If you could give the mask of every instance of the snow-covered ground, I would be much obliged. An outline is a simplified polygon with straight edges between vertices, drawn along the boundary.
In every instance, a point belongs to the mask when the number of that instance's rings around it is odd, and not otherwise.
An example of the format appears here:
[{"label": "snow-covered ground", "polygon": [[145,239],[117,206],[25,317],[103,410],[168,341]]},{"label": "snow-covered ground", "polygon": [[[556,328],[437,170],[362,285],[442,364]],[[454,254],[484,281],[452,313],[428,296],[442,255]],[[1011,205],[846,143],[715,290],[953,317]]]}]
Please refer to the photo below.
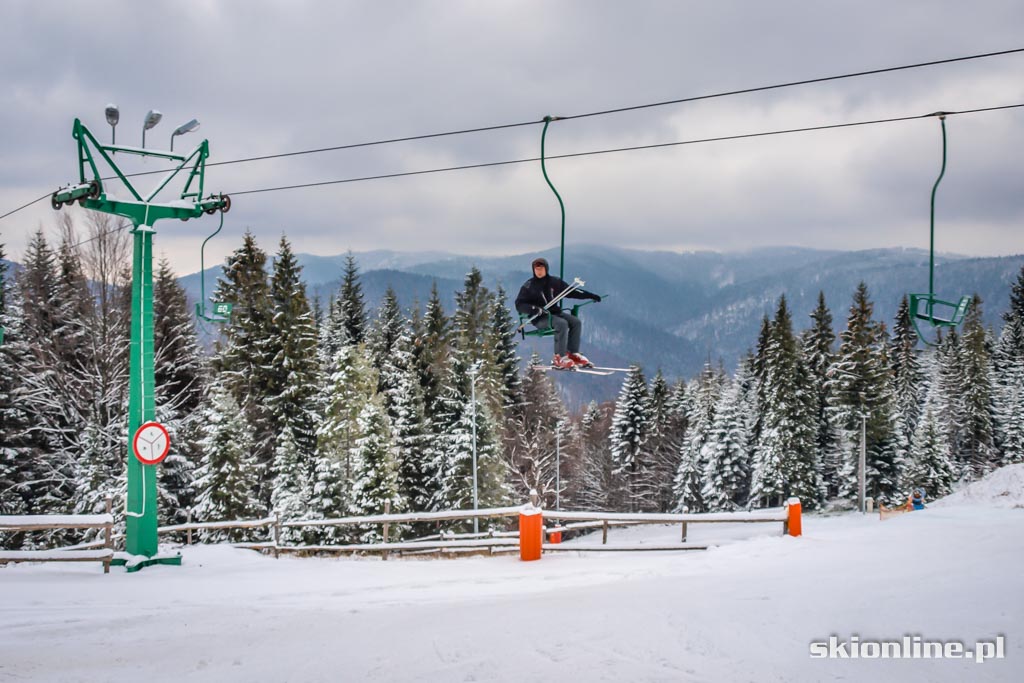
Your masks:
[{"label": "snow-covered ground", "polygon": [[[130,575],[116,568],[106,576],[98,564],[18,565],[0,569],[0,681],[188,680],[193,681],[858,681],[1019,681],[1024,651],[1024,508],[1024,467],[1006,468],[943,503],[880,523],[876,515],[805,516],[802,538],[781,537],[779,525],[690,525],[690,542],[726,540],[713,550],[664,553],[551,553],[538,562],[523,563],[515,556],[437,560],[271,558],[226,547],[186,547],[182,567],[151,567]],[[972,660],[811,659],[808,644],[830,637],[890,640],[912,635],[931,640],[975,642],[1005,636],[1006,659],[976,663]],[[613,529],[608,543],[678,541],[678,526]]]}]

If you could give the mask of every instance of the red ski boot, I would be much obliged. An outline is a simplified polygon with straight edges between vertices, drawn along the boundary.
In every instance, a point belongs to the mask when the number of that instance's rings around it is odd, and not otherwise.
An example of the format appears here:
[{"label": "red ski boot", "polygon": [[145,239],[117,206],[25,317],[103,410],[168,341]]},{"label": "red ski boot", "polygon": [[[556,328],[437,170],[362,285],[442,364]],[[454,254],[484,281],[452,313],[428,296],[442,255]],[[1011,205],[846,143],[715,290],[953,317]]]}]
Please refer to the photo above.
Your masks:
[{"label": "red ski boot", "polygon": [[575,364],[569,356],[561,356],[556,354],[553,359],[552,363],[552,367],[558,370],[572,370],[575,368]]},{"label": "red ski boot", "polygon": [[595,365],[591,362],[584,356],[578,353],[569,353],[568,357],[576,366],[584,368],[593,367]]}]

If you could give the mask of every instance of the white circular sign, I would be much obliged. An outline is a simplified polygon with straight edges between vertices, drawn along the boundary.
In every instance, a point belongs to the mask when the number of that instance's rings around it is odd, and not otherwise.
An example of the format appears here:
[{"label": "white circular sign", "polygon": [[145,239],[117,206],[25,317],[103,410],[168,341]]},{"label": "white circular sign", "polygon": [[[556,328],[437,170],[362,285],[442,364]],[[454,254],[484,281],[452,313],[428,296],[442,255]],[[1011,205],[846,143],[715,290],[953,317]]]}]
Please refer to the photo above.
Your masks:
[{"label": "white circular sign", "polygon": [[140,426],[136,432],[132,442],[133,452],[139,461],[147,465],[154,465],[159,463],[168,455],[170,447],[170,438],[167,430],[162,424],[155,422],[148,422]]}]

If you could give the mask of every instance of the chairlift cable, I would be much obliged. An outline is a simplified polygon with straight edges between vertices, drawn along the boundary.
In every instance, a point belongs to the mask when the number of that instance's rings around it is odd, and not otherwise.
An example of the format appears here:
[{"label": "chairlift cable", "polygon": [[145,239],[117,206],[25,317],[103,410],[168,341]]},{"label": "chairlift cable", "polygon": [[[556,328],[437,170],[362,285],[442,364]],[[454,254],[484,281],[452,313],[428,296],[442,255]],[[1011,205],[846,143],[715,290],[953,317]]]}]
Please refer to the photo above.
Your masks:
[{"label": "chairlift cable", "polygon": [[[564,116],[559,118],[570,120],[713,99],[847,79],[975,60],[1024,52],[1024,48],[1003,50],[911,64],[787,82],[669,100]],[[208,167],[234,164],[374,146],[422,140],[535,125],[545,122],[541,119],[411,136],[393,138],[258,156],[210,163]],[[1,220],[47,198],[48,194],[0,216]],[[126,175],[132,177],[165,173],[163,169]]]}]

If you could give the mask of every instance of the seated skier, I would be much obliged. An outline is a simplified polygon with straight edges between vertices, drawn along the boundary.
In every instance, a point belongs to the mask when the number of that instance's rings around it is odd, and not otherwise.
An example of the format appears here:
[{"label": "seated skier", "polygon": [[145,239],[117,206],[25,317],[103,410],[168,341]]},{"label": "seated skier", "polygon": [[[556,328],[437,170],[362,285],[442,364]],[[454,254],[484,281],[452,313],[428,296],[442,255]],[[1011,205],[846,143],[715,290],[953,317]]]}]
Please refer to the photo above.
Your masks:
[{"label": "seated skier", "polygon": [[[561,308],[558,301],[544,312],[544,307],[568,288],[568,284],[559,278],[549,274],[548,260],[537,257],[532,263],[533,276],[523,284],[515,302],[518,313],[537,317],[532,321],[536,328],[542,330],[553,327],[555,331],[553,367],[563,370],[571,370],[577,367],[593,367],[592,363],[584,356],[580,354],[581,324],[579,319]],[[601,302],[601,296],[580,289],[569,293],[565,298],[586,299]]]}]

